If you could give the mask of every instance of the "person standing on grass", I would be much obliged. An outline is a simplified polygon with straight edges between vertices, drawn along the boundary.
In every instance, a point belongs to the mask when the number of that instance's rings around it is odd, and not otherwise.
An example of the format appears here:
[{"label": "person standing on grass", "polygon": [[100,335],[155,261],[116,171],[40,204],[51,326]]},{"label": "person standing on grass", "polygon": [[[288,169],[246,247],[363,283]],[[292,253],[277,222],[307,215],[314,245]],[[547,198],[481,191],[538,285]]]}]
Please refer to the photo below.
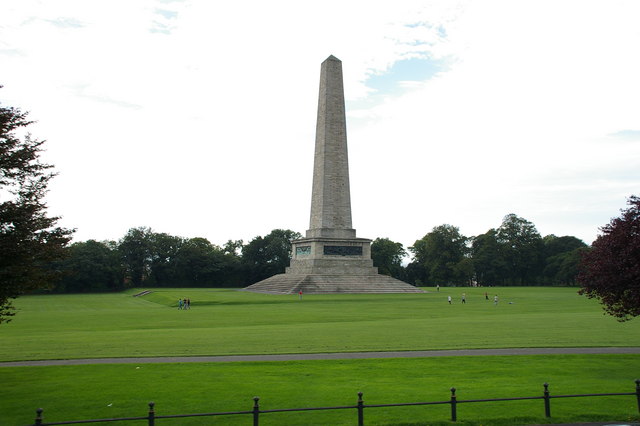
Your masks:
[{"label": "person standing on grass", "polygon": [[489,300],[488,295],[487,291],[486,293],[485,291],[485,299],[488,300]]},{"label": "person standing on grass", "polygon": [[440,288],[439,284],[435,287],[437,288],[437,292],[439,292]]},{"label": "person standing on grass", "polygon": [[302,300],[302,297],[303,293],[301,289],[299,292],[299,300]]},{"label": "person standing on grass", "polygon": [[190,298],[187,298],[186,301],[187,309],[190,309]]},{"label": "person standing on grass", "polygon": [[183,300],[181,299],[179,299],[178,306],[178,310],[182,310],[183,308]]},{"label": "person standing on grass", "polygon": [[462,293],[462,298],[461,300],[463,304],[466,304],[466,293]]},{"label": "person standing on grass", "polygon": [[498,297],[496,294],[494,297],[494,305],[497,306],[498,302]]},{"label": "person standing on grass", "polygon": [[448,302],[451,306],[452,301],[451,296],[448,296]]}]

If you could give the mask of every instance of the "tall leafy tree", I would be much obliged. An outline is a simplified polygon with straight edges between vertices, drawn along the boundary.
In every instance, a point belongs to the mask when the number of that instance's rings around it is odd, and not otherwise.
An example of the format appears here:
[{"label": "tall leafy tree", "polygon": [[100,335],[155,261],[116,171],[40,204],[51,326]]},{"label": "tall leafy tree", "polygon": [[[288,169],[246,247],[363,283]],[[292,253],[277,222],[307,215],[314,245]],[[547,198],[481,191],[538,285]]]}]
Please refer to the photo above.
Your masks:
[{"label": "tall leafy tree", "polygon": [[500,285],[505,282],[507,270],[507,266],[504,254],[503,247],[498,240],[496,229],[491,229],[484,234],[479,235],[473,238],[471,246],[471,256],[476,279],[478,283],[483,286]]},{"label": "tall leafy tree", "polygon": [[580,259],[580,253],[588,247],[584,242],[573,236],[566,236],[558,237],[552,234],[543,237],[543,258],[544,268],[542,272],[542,281],[544,284],[559,285],[575,285],[579,267]]},{"label": "tall leafy tree", "polygon": [[224,251],[219,247],[212,244],[205,238],[196,237],[186,240],[179,249],[175,259],[176,267],[176,272],[181,286],[194,286],[198,287],[211,286],[215,286],[221,279],[220,272],[223,268],[225,259]]},{"label": "tall leafy tree", "polygon": [[243,240],[228,240],[223,247],[225,259],[223,273],[224,279],[221,284],[222,286],[238,287],[244,285],[246,281],[243,274],[242,259]]},{"label": "tall leafy tree", "polygon": [[597,298],[602,304],[605,312],[615,317],[622,322],[640,315],[640,196],[631,196],[628,200],[628,208],[623,210],[621,216],[611,219],[610,223],[601,228],[601,233],[593,243],[591,249],[584,252],[582,259],[578,281],[581,286],[580,293],[590,298]]},{"label": "tall leafy tree", "polygon": [[121,265],[115,243],[107,242],[100,242],[93,240],[74,243],[68,249],[68,257],[60,262],[59,267],[64,273],[62,278],[55,288],[56,292],[72,292],[77,293],[121,290],[123,286],[123,279]]},{"label": "tall leafy tree", "polygon": [[27,114],[15,108],[0,106],[0,323],[9,321],[11,316],[15,315],[12,300],[21,295],[39,288],[51,287],[58,273],[50,264],[64,256],[64,250],[71,238],[73,231],[56,225],[60,217],[51,217],[47,215],[47,207],[44,200],[48,184],[55,175],[51,170],[53,166],[40,161],[40,155],[44,141],[35,140],[28,134],[21,139],[16,132],[29,126],[32,122],[27,119]]},{"label": "tall leafy tree", "polygon": [[157,233],[151,232],[149,236],[150,264],[150,284],[162,287],[177,286],[179,283],[177,268],[177,261],[178,253],[185,243],[185,239],[164,233]]},{"label": "tall leafy tree", "polygon": [[143,282],[147,280],[151,273],[151,266],[153,259],[153,232],[150,228],[142,227],[131,228],[121,240],[119,243],[118,248],[121,254],[122,261],[126,274],[126,280],[128,285],[135,287],[141,286]]},{"label": "tall leafy tree", "polygon": [[269,277],[279,273],[284,273],[286,267],[289,266],[291,258],[291,242],[297,239],[301,238],[301,234],[290,230],[276,229],[264,237],[259,236],[255,238],[242,248],[242,259],[246,274],[246,283],[253,283]]},{"label": "tall leafy tree", "polygon": [[541,254],[542,252],[542,239],[534,224],[514,214],[508,214],[503,220],[501,225],[498,229],[496,235],[499,243],[503,245],[503,251],[507,269],[508,277],[508,284],[519,285],[532,285],[537,283],[540,275],[542,264]]},{"label": "tall leafy tree", "polygon": [[402,244],[397,242],[394,242],[387,238],[376,238],[371,245],[371,255],[374,266],[378,267],[379,273],[400,279],[404,279],[404,269],[402,266],[402,260],[407,254]]},{"label": "tall leafy tree", "polygon": [[465,284],[469,278],[468,273],[469,269],[465,260],[468,249],[467,244],[468,238],[461,234],[458,228],[447,224],[435,227],[421,239],[416,241],[409,249],[413,254],[417,264],[424,268],[424,277],[432,284]]}]

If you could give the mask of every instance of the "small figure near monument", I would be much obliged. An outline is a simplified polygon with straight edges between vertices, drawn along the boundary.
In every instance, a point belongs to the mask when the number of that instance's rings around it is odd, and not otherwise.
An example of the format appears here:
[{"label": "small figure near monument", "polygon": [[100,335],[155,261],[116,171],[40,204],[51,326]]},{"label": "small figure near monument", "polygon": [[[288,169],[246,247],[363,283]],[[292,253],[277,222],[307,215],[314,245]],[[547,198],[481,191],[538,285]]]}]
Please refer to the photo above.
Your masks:
[{"label": "small figure near monument", "polygon": [[451,306],[452,301],[451,296],[448,296],[448,302]]},{"label": "small figure near monument", "polygon": [[498,297],[496,294],[494,297],[494,305],[497,306],[498,302]]},{"label": "small figure near monument", "polygon": [[437,291],[438,293],[440,289],[439,283],[436,287]]},{"label": "small figure near monument", "polygon": [[182,310],[183,308],[183,300],[181,299],[179,299],[178,304],[178,310]]},{"label": "small figure near monument", "polygon": [[299,300],[302,300],[302,297],[303,293],[301,289],[299,292]]}]

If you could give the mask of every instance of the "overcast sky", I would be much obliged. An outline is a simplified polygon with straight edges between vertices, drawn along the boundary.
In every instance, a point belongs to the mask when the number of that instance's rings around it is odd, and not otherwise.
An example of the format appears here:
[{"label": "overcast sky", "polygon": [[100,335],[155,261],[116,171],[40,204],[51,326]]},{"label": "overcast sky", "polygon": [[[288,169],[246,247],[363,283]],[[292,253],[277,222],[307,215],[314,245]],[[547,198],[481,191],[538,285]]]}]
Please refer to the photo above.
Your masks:
[{"label": "overcast sky", "polygon": [[30,111],[32,136],[47,140],[44,158],[58,170],[47,197],[50,214],[62,216],[61,225],[77,229],[74,241],[120,239],[129,228],[143,226],[182,237],[205,237],[218,246],[233,238],[247,241],[281,227],[303,233],[309,226],[312,173],[320,65],[330,54],[342,59],[346,100],[353,222],[359,238],[387,237],[408,246],[442,223],[457,226],[464,235],[473,236],[499,226],[504,216],[512,212],[534,223],[541,234],[573,235],[591,244],[601,227],[625,207],[627,197],[640,191],[640,1],[543,1],[369,1],[41,0],[4,0],[0,12],[0,103]]}]

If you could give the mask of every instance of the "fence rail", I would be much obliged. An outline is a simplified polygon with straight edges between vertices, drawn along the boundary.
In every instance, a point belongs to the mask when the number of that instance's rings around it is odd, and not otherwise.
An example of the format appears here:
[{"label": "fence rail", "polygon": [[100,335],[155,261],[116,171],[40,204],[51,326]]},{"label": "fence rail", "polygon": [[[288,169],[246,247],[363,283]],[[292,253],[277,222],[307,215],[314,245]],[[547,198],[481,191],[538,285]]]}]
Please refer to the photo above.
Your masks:
[{"label": "fence rail", "polygon": [[43,415],[44,411],[41,407],[36,412],[35,423],[29,426],[47,426],[130,421],[146,421],[149,426],[155,426],[156,420],[163,419],[197,417],[205,417],[239,415],[251,415],[253,419],[253,426],[259,426],[260,415],[273,413],[336,410],[357,410],[357,426],[364,426],[364,409],[388,407],[419,406],[450,404],[452,422],[457,421],[457,404],[467,403],[496,402],[531,400],[544,400],[544,411],[547,418],[551,417],[551,399],[563,398],[618,396],[630,396],[635,395],[639,414],[640,412],[640,378],[635,383],[635,392],[619,393],[596,393],[584,394],[550,395],[548,383],[543,384],[544,389],[542,395],[526,397],[511,397],[503,398],[458,400],[455,387],[450,389],[451,394],[449,400],[439,401],[378,404],[364,404],[363,392],[358,392],[358,399],[355,405],[325,407],[291,408],[263,410],[260,409],[258,396],[253,398],[253,406],[251,410],[239,411],[168,415],[155,415],[155,402],[148,403],[149,409],[147,415],[136,417],[112,418],[54,422],[45,422]]}]

